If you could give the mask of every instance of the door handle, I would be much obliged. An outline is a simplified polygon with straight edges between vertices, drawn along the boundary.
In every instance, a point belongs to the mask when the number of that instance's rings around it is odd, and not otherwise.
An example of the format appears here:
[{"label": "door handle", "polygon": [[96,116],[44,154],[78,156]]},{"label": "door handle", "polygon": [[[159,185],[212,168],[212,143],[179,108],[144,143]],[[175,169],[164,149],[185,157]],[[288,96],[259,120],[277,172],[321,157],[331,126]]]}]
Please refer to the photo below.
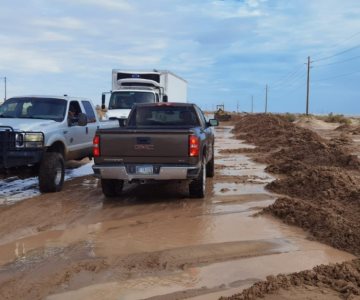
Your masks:
[{"label": "door handle", "polygon": [[86,129],[86,134],[88,134],[88,130],[89,131],[87,126]]}]

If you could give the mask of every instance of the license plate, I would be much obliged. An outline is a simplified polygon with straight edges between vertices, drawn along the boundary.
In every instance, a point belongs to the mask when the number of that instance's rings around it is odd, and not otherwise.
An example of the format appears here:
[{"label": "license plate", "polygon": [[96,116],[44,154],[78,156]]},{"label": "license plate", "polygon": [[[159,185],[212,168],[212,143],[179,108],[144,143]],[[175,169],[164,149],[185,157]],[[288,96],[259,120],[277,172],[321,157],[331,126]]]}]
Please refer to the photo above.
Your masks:
[{"label": "license plate", "polygon": [[153,174],[153,166],[136,166],[136,173],[138,174],[145,175],[149,175]]}]

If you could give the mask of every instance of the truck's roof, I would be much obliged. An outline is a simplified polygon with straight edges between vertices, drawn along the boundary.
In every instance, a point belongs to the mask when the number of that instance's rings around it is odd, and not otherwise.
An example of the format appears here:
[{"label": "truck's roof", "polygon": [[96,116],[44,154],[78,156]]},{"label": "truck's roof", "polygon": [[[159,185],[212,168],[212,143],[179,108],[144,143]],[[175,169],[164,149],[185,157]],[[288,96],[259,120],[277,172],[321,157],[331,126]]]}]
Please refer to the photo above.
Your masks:
[{"label": "truck's roof", "polygon": [[163,106],[170,106],[168,107],[175,106],[182,106],[180,107],[189,106],[195,106],[195,104],[191,103],[172,102],[171,102],[159,102],[155,103],[135,103],[134,106],[138,107],[142,107],[146,106],[146,107]]},{"label": "truck's roof", "polygon": [[146,71],[142,70],[143,71],[132,70],[128,70],[114,69],[113,68],[112,73],[118,73],[141,74],[170,74],[175,77],[185,82],[187,82],[185,79],[168,70],[159,70],[155,69]]},{"label": "truck's roof", "polygon": [[13,98],[35,98],[60,99],[67,101],[76,100],[80,101],[82,100],[91,101],[90,99],[82,97],[77,97],[67,96],[61,95],[63,96],[45,95],[24,95],[22,96],[16,96],[8,98],[8,99]]}]

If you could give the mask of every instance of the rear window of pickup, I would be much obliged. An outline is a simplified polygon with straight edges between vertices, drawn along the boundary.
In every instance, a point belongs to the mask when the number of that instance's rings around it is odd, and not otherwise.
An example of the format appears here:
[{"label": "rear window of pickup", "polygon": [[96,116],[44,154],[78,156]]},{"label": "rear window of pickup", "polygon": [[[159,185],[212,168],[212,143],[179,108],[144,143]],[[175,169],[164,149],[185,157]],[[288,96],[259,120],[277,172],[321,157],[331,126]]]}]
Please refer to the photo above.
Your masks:
[{"label": "rear window of pickup", "polygon": [[188,126],[199,126],[200,124],[196,113],[194,108],[190,106],[137,106],[134,110],[130,117],[129,121],[128,126],[144,127],[155,126],[177,126],[181,127]]}]

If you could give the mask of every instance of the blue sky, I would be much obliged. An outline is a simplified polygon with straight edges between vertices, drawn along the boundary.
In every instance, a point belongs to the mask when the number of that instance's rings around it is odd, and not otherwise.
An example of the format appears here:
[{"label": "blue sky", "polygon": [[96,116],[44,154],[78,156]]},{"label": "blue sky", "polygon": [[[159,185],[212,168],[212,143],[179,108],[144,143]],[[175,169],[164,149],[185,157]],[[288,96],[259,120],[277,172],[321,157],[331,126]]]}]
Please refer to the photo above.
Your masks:
[{"label": "blue sky", "polygon": [[[111,72],[112,68],[127,69],[168,69],[186,79],[189,84],[189,101],[197,103],[204,109],[210,109],[223,102],[228,110],[236,110],[238,104],[241,111],[251,111],[251,96],[254,95],[254,111],[264,111],[265,85],[269,84],[269,112],[305,112],[307,56],[311,56],[312,63],[311,76],[310,109],[311,113],[329,113],[360,114],[360,2],[356,0],[290,0],[122,0],[51,0],[7,1],[1,0],[0,5],[0,77],[6,76],[8,80],[8,96],[29,94],[72,95],[89,97],[96,103],[100,103],[101,92],[111,90]],[[0,82],[0,98],[5,90]]]}]

